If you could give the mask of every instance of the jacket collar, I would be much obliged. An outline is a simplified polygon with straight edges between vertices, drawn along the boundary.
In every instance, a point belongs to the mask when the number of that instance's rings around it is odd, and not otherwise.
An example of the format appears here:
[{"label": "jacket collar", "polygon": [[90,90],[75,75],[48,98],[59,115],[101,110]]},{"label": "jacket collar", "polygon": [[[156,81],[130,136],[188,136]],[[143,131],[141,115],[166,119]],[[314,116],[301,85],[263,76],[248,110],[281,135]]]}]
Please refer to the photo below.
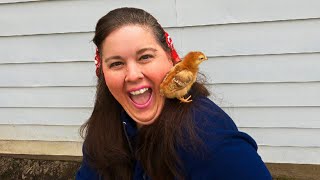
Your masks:
[{"label": "jacket collar", "polygon": [[121,113],[121,118],[124,128],[126,134],[130,140],[137,135],[138,131],[137,132],[137,127],[135,122],[123,109]]}]

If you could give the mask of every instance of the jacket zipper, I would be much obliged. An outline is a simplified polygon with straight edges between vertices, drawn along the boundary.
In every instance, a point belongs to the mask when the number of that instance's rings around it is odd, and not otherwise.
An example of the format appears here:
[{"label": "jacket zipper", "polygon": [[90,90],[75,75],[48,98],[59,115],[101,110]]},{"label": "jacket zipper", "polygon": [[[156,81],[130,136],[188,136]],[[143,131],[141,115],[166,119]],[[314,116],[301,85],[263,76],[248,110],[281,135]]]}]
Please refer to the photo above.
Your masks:
[{"label": "jacket zipper", "polygon": [[[131,154],[133,155],[133,149],[130,141],[126,130],[126,122],[123,122],[123,128],[126,139],[128,143]],[[142,178],[143,176],[143,180],[144,180],[148,179],[146,178],[146,174],[144,171]]]},{"label": "jacket zipper", "polygon": [[126,139],[128,143],[131,154],[133,155],[133,149],[130,141],[126,130],[126,122],[123,122],[123,128]]}]

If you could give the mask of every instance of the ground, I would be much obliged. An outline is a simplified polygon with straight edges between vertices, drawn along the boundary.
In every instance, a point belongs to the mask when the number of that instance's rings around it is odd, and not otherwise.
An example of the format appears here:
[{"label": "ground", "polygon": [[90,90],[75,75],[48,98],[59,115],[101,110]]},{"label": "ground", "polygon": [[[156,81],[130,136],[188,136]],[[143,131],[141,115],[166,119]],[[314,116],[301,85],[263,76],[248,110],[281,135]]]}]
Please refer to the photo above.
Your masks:
[{"label": "ground", "polygon": [[19,179],[26,180],[71,180],[75,179],[75,173],[78,169],[80,165],[80,162],[74,161],[67,161],[49,160],[31,159],[27,159],[8,157],[0,156],[0,179],[3,180],[21,180]]},{"label": "ground", "polygon": [[[17,156],[0,155],[0,179],[3,180],[67,180],[71,180],[75,179],[75,174],[80,166],[81,161],[81,157],[74,158],[58,157],[60,158],[52,157],[43,157],[35,156],[27,157],[23,156],[15,157]],[[267,166],[270,171],[272,175],[274,180],[320,180],[320,165],[309,165],[287,164],[267,164]]]}]

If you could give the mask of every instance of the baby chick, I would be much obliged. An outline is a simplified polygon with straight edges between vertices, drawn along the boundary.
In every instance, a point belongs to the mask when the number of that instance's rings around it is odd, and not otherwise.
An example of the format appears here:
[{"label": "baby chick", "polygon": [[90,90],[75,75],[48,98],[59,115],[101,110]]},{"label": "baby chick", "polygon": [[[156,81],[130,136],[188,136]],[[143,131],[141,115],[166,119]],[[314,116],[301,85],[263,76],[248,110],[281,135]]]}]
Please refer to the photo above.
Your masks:
[{"label": "baby chick", "polygon": [[178,63],[169,71],[160,85],[160,94],[161,94],[168,98],[176,98],[180,100],[181,102],[188,103],[192,101],[191,99],[190,101],[191,95],[189,97],[185,98],[184,97],[188,92],[190,89],[192,85],[196,80],[198,71],[199,67],[198,69],[199,64],[208,59],[202,52],[194,51],[195,52],[190,52],[184,57],[182,61]]}]

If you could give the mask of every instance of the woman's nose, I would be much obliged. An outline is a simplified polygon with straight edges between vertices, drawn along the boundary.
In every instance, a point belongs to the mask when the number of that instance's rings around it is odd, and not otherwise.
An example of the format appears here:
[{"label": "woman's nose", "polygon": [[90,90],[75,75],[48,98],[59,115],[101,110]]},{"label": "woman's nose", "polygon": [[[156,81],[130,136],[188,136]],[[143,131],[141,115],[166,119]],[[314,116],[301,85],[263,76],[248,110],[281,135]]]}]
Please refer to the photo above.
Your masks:
[{"label": "woman's nose", "polygon": [[143,74],[140,67],[137,64],[133,63],[131,64],[127,64],[126,70],[126,74],[125,81],[128,82],[133,82],[143,78]]}]

